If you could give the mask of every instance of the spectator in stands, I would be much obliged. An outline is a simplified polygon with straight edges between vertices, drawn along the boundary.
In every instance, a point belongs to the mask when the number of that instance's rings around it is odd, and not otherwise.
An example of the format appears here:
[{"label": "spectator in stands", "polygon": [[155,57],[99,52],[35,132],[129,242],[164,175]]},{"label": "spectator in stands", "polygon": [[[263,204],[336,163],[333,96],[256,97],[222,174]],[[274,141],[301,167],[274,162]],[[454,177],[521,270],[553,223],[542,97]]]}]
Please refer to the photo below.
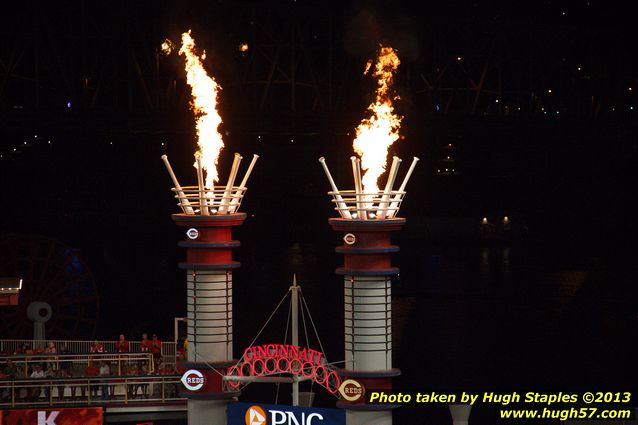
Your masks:
[{"label": "spectator in stands", "polygon": [[[137,366],[132,361],[131,364],[127,367],[126,372],[127,378],[128,376],[129,381],[133,380],[134,381],[139,373]],[[137,394],[137,390],[139,386],[139,384],[132,383],[134,384],[129,384],[127,389],[129,398],[136,398]]]},{"label": "spectator in stands", "polygon": [[[99,369],[89,362],[85,370],[85,376],[89,378],[96,377],[99,373]],[[97,397],[98,388],[94,381],[89,380],[85,383],[90,386],[90,395],[95,398]],[[82,397],[85,398],[85,390],[86,390],[84,386],[82,386]]]},{"label": "spectator in stands", "polygon": [[[99,371],[99,376],[107,378],[111,376],[111,371],[110,366],[108,362],[104,361],[101,364]],[[109,394],[110,389],[111,385],[108,385],[108,380],[104,380],[106,381],[102,381],[101,391],[103,400],[110,398],[111,394]]]},{"label": "spectator in stands", "polygon": [[[139,385],[142,391],[142,394],[144,398],[148,398],[148,394],[149,384],[145,383]],[[139,374],[139,375],[143,377],[147,377],[149,373],[148,368],[146,364],[143,364],[140,369]]]},{"label": "spectator in stands", "polygon": [[153,360],[155,368],[156,370],[158,367],[159,361],[161,358],[161,354],[162,342],[158,339],[157,334],[153,334],[152,337],[151,345],[150,350],[153,356]]},{"label": "spectator in stands", "polygon": [[[90,349],[90,353],[96,353],[94,354],[104,353],[104,349],[102,344],[97,340],[96,339],[92,345],[91,345]],[[89,360],[89,363],[91,363],[93,359],[92,360],[92,356]]]},{"label": "spectator in stands", "polygon": [[[115,348],[117,353],[129,353],[130,346],[124,335],[120,333],[119,340],[115,343]],[[121,356],[121,359],[118,359],[117,371],[118,375],[126,374],[125,368],[128,362],[128,356],[124,355],[126,356]]]},{"label": "spectator in stands", "polygon": [[[35,379],[45,379],[45,374],[40,363],[35,363],[33,366],[33,371],[30,376],[30,378]],[[29,397],[35,400],[37,400],[40,396],[41,391],[41,387],[37,385],[29,388]]]},{"label": "spectator in stands", "polygon": [[166,365],[162,359],[159,360],[158,366],[157,373],[161,375],[168,375],[172,374],[172,369]]},{"label": "spectator in stands", "polygon": [[[45,353],[54,355],[58,353],[56,349],[55,344],[53,341],[49,341],[46,348],[45,349]],[[55,356],[51,356],[53,357],[48,357],[47,367],[47,371],[49,369],[56,370],[57,368],[57,364]]]},{"label": "spectator in stands", "polygon": [[[51,367],[46,366],[48,367],[47,368],[44,374],[45,374],[45,378],[49,380],[49,381],[55,379],[57,374],[56,370],[55,370]],[[44,388],[45,398],[47,400],[49,400],[52,394],[52,384],[51,382],[47,382],[43,387]]]},{"label": "spectator in stands", "polygon": [[28,345],[25,343],[21,345],[16,347],[16,349],[13,354],[16,355],[21,355],[26,353],[26,349],[28,348]]},{"label": "spectator in stands", "polygon": [[28,344],[25,343],[15,349],[14,355],[30,355],[34,354],[34,352]]},{"label": "spectator in stands", "polygon": [[[16,347],[16,350],[14,351],[14,355],[19,356],[33,355],[33,351],[28,344],[24,343],[21,345]],[[21,372],[18,376],[21,378],[29,378],[29,366],[26,361],[18,361],[16,366],[20,368]]]},{"label": "spectator in stands", "polygon": [[[161,386],[162,387],[158,386],[160,393],[157,395],[162,396],[161,391],[164,392],[163,396],[169,398],[174,396],[174,385],[170,385],[165,383],[165,378],[161,378]],[[175,374],[174,373],[173,369],[167,366],[161,358],[158,364],[157,374],[164,376],[169,375]]]},{"label": "spectator in stands", "polygon": [[[63,357],[60,362],[60,368],[65,370],[66,376],[71,376],[71,370],[72,362],[65,357]],[[63,344],[60,349],[59,353],[60,355],[65,356],[69,354],[68,352],[68,348],[66,344]]]},{"label": "spectator in stands", "polygon": [[104,349],[103,346],[99,341],[95,340],[93,344],[91,345],[90,350],[91,353],[104,353]]},{"label": "spectator in stands", "polygon": [[176,354],[176,361],[175,368],[178,373],[182,373],[186,371],[183,367],[183,363],[188,360],[188,341],[187,337],[182,337],[182,343],[180,343],[181,347]]},{"label": "spectator in stands", "polygon": [[31,374],[30,377],[35,379],[44,378],[45,376],[44,369],[43,371],[41,363],[34,363],[32,367],[33,369]]},{"label": "spectator in stands", "polygon": [[63,368],[61,367],[56,371],[55,372],[55,379],[58,380],[57,390],[58,398],[60,401],[64,399],[65,391],[66,388],[65,381],[69,376],[68,372]]},{"label": "spectator in stands", "polygon": [[140,343],[140,351],[143,352],[150,352],[151,342],[152,341],[148,340],[148,337],[146,333],[143,333],[142,335],[142,339]]},{"label": "spectator in stands", "polygon": [[187,337],[181,337],[178,342],[176,349],[176,354],[177,360],[184,360],[186,359],[187,349],[188,344]]},{"label": "spectator in stands", "polygon": [[[25,369],[23,363],[17,363],[16,361],[16,378],[21,379],[28,376],[27,372],[25,372]],[[18,388],[20,389],[16,389],[16,398],[19,399],[23,399],[27,396],[28,392],[26,388]]]},{"label": "spectator in stands", "polygon": [[[76,392],[79,387],[83,396],[85,392],[85,389],[86,381],[85,381],[78,379],[67,379],[67,381],[70,387],[71,393],[71,399],[74,400],[76,399]],[[64,372],[70,377],[72,376],[70,372]]]},{"label": "spectator in stands", "polygon": [[3,370],[2,371],[3,374],[10,379],[12,379],[16,377],[17,370],[17,366],[15,364],[12,359],[8,358]]},{"label": "spectator in stands", "polygon": [[119,339],[116,343],[116,351],[119,353],[128,353],[129,351],[129,343],[125,338],[125,337],[122,333],[119,337]]},{"label": "spectator in stands", "polygon": [[[12,359],[8,358],[4,366],[0,372],[0,379],[14,379],[18,370]],[[11,393],[10,386],[11,384],[0,385],[1,390],[0,393],[0,399],[5,400],[9,399]]]}]

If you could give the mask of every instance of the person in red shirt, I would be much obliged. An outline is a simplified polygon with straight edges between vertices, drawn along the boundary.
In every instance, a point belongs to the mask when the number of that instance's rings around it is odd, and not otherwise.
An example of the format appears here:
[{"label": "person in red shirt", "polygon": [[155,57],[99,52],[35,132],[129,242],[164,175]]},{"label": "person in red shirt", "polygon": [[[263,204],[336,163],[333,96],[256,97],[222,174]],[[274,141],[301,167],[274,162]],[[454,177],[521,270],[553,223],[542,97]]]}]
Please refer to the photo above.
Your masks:
[{"label": "person in red shirt", "polygon": [[[91,345],[90,349],[90,353],[103,353],[104,351],[103,345],[97,340],[96,339],[92,345]],[[92,355],[89,359],[89,367],[93,361],[93,357]]]},{"label": "person in red shirt", "polygon": [[[91,363],[89,363],[85,370],[85,376],[90,378],[98,376],[99,372],[99,368],[98,368]],[[94,381],[86,381],[87,383],[91,383],[90,390],[91,396],[95,398],[97,397],[98,389],[97,381],[93,380]],[[83,398],[85,395],[85,387],[83,386],[81,390]]]},{"label": "person in red shirt", "polygon": [[28,346],[27,344],[23,344],[19,346],[18,346],[14,352],[14,353],[12,354],[17,355],[25,354],[26,350],[27,350]]},{"label": "person in red shirt", "polygon": [[90,351],[92,353],[103,353],[104,351],[103,345],[98,341],[96,339],[92,345],[91,344]]},{"label": "person in red shirt", "polygon": [[146,333],[143,333],[142,335],[142,339],[140,343],[140,351],[145,352],[150,352],[151,342],[148,338]]},{"label": "person in red shirt", "polygon": [[[129,353],[129,343],[123,334],[120,334],[119,339],[115,344],[115,351],[118,353]],[[120,375],[125,372],[125,368],[128,363],[128,357],[129,356],[125,355],[118,359],[117,370],[117,374]]]},{"label": "person in red shirt", "polygon": [[85,368],[85,376],[90,377],[94,377],[98,375],[99,373],[99,368],[95,366],[92,363]]},{"label": "person in red shirt", "polygon": [[[126,374],[130,382],[131,380],[134,382],[136,378],[135,378],[139,373],[137,365],[131,363],[126,370]],[[132,384],[128,384],[127,389],[129,398],[136,398],[137,394],[137,389],[142,387],[138,384],[134,383]]]},{"label": "person in red shirt", "polygon": [[152,354],[155,367],[156,371],[158,368],[159,362],[161,358],[161,350],[162,344],[160,340],[158,338],[156,334],[153,334],[152,337],[150,351]]},{"label": "person in red shirt", "polygon": [[129,343],[125,338],[125,337],[122,333],[119,337],[119,339],[116,343],[116,351],[119,353],[128,353],[129,351]]}]

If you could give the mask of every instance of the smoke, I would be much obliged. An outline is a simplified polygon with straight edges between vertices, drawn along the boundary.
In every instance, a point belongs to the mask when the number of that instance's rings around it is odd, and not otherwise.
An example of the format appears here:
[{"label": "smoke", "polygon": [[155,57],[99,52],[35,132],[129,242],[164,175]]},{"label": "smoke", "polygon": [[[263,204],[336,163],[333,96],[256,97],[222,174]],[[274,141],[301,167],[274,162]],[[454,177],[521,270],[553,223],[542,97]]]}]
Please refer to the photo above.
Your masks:
[{"label": "smoke", "polygon": [[380,43],[392,46],[398,50],[401,61],[414,61],[419,57],[418,29],[411,18],[393,11],[376,9],[370,6],[359,8],[347,25],[344,40],[344,48],[347,54],[357,59],[365,60],[366,58],[373,57]]}]

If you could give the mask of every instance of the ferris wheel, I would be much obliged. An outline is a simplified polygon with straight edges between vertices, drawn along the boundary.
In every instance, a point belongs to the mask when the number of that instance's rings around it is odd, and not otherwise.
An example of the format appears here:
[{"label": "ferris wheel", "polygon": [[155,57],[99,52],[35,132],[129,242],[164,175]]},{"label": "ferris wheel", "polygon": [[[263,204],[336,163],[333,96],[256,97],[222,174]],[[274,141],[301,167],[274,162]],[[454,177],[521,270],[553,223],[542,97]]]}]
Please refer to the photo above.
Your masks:
[{"label": "ferris wheel", "polygon": [[39,235],[1,234],[0,239],[0,276],[15,276],[23,279],[23,285],[17,306],[4,306],[0,312],[0,334],[4,338],[27,339],[33,337],[33,323],[27,316],[28,307],[48,304],[48,312],[43,309],[41,314],[47,314],[46,331],[46,339],[90,339],[95,335],[99,314],[99,298],[93,277],[82,257],[79,249],[67,246],[56,240]]}]

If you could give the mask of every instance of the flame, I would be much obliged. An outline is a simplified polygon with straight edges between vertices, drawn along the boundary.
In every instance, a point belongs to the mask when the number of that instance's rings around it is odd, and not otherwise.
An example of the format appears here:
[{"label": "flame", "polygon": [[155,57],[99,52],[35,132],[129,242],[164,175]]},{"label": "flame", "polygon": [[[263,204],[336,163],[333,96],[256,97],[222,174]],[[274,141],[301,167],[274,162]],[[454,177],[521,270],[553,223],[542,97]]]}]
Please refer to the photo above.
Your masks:
[{"label": "flame", "polygon": [[[399,137],[399,130],[402,117],[395,114],[392,101],[399,96],[392,96],[389,92],[393,82],[393,77],[400,62],[395,50],[391,47],[381,46],[372,74],[377,80],[376,99],[367,109],[371,114],[369,118],[364,118],[356,129],[356,137],[353,143],[354,150],[361,158],[361,166],[365,173],[362,179],[364,192],[378,192],[377,180],[386,168],[388,149]],[[371,69],[372,60],[366,64],[364,75]]]},{"label": "flame", "polygon": [[195,43],[190,30],[182,34],[182,44],[178,53],[185,56],[185,68],[187,76],[187,83],[191,87],[192,97],[190,105],[195,115],[199,150],[195,153],[200,155],[202,167],[206,173],[204,186],[212,188],[219,179],[216,167],[221,149],[225,146],[218,128],[222,121],[217,109],[217,96],[221,88],[213,78],[209,76],[203,66],[202,62],[206,57],[205,51],[199,57],[195,48]]},{"label": "flame", "polygon": [[170,39],[166,39],[162,42],[161,47],[161,51],[166,55],[170,55],[174,49],[174,46]]}]

